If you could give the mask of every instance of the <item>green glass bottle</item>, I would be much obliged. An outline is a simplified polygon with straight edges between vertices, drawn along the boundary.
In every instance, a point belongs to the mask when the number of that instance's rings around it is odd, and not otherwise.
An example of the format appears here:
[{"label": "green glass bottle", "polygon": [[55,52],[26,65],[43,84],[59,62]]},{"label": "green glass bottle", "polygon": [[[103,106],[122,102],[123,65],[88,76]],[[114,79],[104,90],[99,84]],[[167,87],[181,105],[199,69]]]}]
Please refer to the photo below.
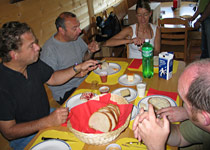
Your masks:
[{"label": "green glass bottle", "polygon": [[143,71],[143,77],[145,78],[149,78],[153,77],[154,72],[153,63],[153,46],[149,43],[149,39],[145,39],[145,42],[142,47],[142,53],[143,61],[142,59]]}]

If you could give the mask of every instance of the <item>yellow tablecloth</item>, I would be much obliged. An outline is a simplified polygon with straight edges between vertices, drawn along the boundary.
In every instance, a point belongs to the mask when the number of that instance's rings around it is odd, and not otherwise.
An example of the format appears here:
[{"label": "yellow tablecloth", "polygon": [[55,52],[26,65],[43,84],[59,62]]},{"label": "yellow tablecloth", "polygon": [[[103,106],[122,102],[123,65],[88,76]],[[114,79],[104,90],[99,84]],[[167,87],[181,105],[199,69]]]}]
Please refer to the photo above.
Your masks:
[{"label": "yellow tablecloth", "polygon": [[[173,74],[177,72],[179,62],[175,60],[173,62]],[[138,69],[134,69],[128,68],[128,70],[133,71],[141,71],[142,73],[142,64]],[[159,68],[158,67],[154,67],[154,73],[159,73]]]},{"label": "yellow tablecloth", "polygon": [[83,147],[85,143],[81,142],[75,135],[74,137],[74,134],[70,132],[59,131],[55,130],[48,130],[40,134],[38,138],[36,140],[31,147],[31,148],[37,144],[43,141],[41,138],[44,137],[54,138],[67,139],[74,141],[76,142],[66,141],[65,142],[69,144],[72,150],[81,150]]},{"label": "yellow tablecloth", "polygon": [[[119,139],[116,143],[120,145],[122,149],[123,150],[147,150],[146,146],[142,143],[140,143],[137,139],[133,138],[123,138]],[[168,147],[167,145],[167,150],[172,150]]]},{"label": "yellow tablecloth", "polygon": [[128,64],[127,62],[119,61],[106,61],[109,62],[116,63],[120,65],[121,66],[121,70],[117,73],[112,75],[108,75],[108,78],[106,83],[102,83],[99,75],[95,73],[92,71],[89,75],[85,80],[87,83],[90,83],[94,80],[98,81],[99,84],[109,85],[113,85],[118,83],[118,79],[123,73],[124,75],[124,73],[127,68]]}]

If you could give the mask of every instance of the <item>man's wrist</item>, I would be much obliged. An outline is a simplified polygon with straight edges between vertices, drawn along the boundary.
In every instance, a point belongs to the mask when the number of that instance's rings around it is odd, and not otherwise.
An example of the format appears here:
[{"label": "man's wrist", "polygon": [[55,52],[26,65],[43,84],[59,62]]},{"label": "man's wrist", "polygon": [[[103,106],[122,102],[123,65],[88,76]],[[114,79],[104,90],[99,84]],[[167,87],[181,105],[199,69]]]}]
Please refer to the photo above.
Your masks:
[{"label": "man's wrist", "polygon": [[75,64],[73,67],[73,71],[74,70],[76,74],[80,72],[81,70],[80,68],[79,70],[79,65]]}]

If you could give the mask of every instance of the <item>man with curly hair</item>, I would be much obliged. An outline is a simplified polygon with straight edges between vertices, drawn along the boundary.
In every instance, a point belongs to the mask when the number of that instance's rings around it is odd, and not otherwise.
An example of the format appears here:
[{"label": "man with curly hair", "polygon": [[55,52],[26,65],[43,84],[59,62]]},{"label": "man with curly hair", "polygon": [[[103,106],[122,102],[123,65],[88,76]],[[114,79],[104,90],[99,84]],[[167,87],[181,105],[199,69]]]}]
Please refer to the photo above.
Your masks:
[{"label": "man with curly hair", "polygon": [[[50,108],[47,95],[43,84],[46,83],[50,85],[59,85],[64,83],[77,74],[72,67],[67,68],[63,70],[54,71],[52,68],[39,59],[40,48],[34,35],[31,29],[27,24],[18,22],[9,22],[4,24],[0,30],[0,57],[2,61],[0,64],[0,125],[0,131],[6,139],[10,140],[10,146],[15,149],[19,150],[24,148],[33,137],[35,133],[42,129],[52,126],[56,126],[60,125],[66,121],[68,114],[68,108],[61,107],[50,113]],[[95,69],[97,61],[90,60],[85,63],[77,65],[76,69],[81,72]]]}]

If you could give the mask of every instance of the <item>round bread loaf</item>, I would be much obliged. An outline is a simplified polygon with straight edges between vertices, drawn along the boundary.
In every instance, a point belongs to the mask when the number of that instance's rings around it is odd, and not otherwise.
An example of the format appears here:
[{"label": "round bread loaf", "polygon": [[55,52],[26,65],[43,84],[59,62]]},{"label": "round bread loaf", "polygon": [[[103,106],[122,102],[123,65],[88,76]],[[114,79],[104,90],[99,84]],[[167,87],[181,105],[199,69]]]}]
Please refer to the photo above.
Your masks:
[{"label": "round bread loaf", "polygon": [[171,106],[170,102],[165,98],[161,97],[151,97],[150,99],[149,97],[148,103],[153,105],[156,110],[163,109],[161,108],[166,108]]}]

